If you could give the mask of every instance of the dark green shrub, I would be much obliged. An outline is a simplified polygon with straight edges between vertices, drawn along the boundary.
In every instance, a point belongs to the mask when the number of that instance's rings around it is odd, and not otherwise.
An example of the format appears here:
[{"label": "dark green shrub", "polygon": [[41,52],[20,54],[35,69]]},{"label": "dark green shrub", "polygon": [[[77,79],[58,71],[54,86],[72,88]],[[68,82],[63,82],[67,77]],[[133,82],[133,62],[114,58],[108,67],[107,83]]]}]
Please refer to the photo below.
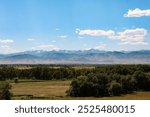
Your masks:
[{"label": "dark green shrub", "polygon": [[76,79],[75,79],[72,81],[70,89],[67,92],[67,93],[69,96],[80,97],[87,97],[92,96],[97,97],[102,96],[100,97],[104,96],[108,96],[108,79],[103,77],[101,79],[96,77],[95,75],[91,74],[86,77],[87,76],[81,76]]},{"label": "dark green shrub", "polygon": [[0,83],[0,99],[3,100],[10,100],[12,95],[10,91],[11,87],[11,86],[8,82],[4,81],[3,81],[1,82]]},{"label": "dark green shrub", "polygon": [[81,92],[80,88],[82,83],[83,83],[86,77],[85,76],[81,76],[76,79],[74,79],[72,80],[70,89],[66,91],[67,95],[70,96],[74,97],[78,97],[82,95]]},{"label": "dark green shrub", "polygon": [[140,71],[136,71],[133,75],[133,78],[136,79],[137,83],[137,86],[138,90],[142,90],[149,91],[150,89],[150,76],[146,74],[145,73]]},{"label": "dark green shrub", "polygon": [[112,81],[110,85],[110,86],[109,90],[111,95],[116,96],[120,96],[122,93],[122,85],[121,84],[116,82],[117,81]]},{"label": "dark green shrub", "polygon": [[137,84],[137,80],[136,82],[135,78],[133,78],[133,77],[129,75],[130,76],[124,76],[120,79],[119,83],[123,84],[122,85],[123,94],[124,93],[130,93],[137,90],[137,86],[136,88]]},{"label": "dark green shrub", "polygon": [[108,76],[110,75],[102,74],[97,74],[96,77],[97,75],[98,84],[99,96],[103,97],[104,96],[109,96],[109,91],[108,88],[109,90],[109,85],[111,81],[110,77]]},{"label": "dark green shrub", "polygon": [[16,77],[14,80],[14,83],[18,83],[19,81],[18,77],[17,79]]}]

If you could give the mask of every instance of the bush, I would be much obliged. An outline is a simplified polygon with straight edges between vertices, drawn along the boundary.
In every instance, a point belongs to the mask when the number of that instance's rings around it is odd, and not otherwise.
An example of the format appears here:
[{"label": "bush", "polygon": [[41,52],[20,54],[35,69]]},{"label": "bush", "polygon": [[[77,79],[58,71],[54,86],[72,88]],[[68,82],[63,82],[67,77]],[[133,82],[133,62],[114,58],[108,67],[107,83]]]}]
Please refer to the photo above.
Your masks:
[{"label": "bush", "polygon": [[87,77],[85,76],[81,76],[76,79],[75,79],[72,81],[70,89],[67,92],[68,96],[79,97],[87,97],[92,96],[97,97],[102,96],[100,97],[105,96],[107,95],[108,97],[108,86],[107,88],[108,83],[108,79],[103,77],[103,79],[100,79],[95,76],[92,74],[88,75]]},{"label": "bush", "polygon": [[137,90],[137,81],[136,81],[134,77],[133,79],[133,77],[129,75],[130,76],[125,76],[120,79],[119,83],[121,83],[122,87],[123,93],[132,93],[132,92]]},{"label": "bush", "polygon": [[11,87],[11,86],[8,82],[4,81],[0,82],[0,100],[10,100],[12,95],[10,91]]},{"label": "bush", "polygon": [[110,90],[110,95],[116,96],[120,96],[122,93],[122,85],[121,84],[116,82],[117,81],[112,81],[110,85],[109,92]]},{"label": "bush", "polygon": [[82,95],[80,89],[81,85],[84,81],[86,77],[85,76],[81,76],[76,79],[72,79],[74,80],[71,82],[71,86],[69,90],[66,91],[67,95],[69,96],[76,97],[80,97]]},{"label": "bush", "polygon": [[139,71],[138,71],[133,74],[133,78],[136,79],[137,83],[137,87],[139,91],[140,90],[149,91],[150,89],[150,76],[149,76],[143,72]]},{"label": "bush", "polygon": [[141,71],[137,71],[132,75],[123,75],[115,74],[97,73],[90,73],[86,76],[82,76],[78,77],[72,81],[70,89],[66,92],[69,96],[78,97],[87,97],[92,96],[96,97],[111,96],[119,96],[122,94],[132,93],[134,91],[144,90],[145,91],[150,91],[150,75],[147,74],[149,73],[145,73]]},{"label": "bush", "polygon": [[81,76],[76,79],[72,81],[70,89],[67,91],[67,93],[69,96],[78,97],[76,96],[80,97],[84,97],[95,96],[95,97],[99,96],[99,85],[97,81],[97,78],[96,77],[92,77],[91,79],[91,76],[87,77],[83,76]]},{"label": "bush", "polygon": [[98,84],[99,96],[103,97],[104,96],[109,96],[109,90],[108,90],[110,82],[111,82],[109,75],[103,74],[97,74],[96,77],[97,75]]},{"label": "bush", "polygon": [[17,79],[16,77],[14,80],[14,83],[18,83],[19,81],[18,77]]}]

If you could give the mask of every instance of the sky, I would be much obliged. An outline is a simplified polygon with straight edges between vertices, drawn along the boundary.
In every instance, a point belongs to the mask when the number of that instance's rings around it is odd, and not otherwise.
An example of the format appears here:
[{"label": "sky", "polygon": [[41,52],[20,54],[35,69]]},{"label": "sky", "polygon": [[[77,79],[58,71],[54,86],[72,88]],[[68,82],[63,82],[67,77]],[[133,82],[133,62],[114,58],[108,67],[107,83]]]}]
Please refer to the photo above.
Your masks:
[{"label": "sky", "polygon": [[0,0],[0,53],[4,54],[24,51],[37,50],[82,50],[95,49],[111,51],[121,51],[150,50],[150,0],[144,0],[140,1],[138,0]]}]

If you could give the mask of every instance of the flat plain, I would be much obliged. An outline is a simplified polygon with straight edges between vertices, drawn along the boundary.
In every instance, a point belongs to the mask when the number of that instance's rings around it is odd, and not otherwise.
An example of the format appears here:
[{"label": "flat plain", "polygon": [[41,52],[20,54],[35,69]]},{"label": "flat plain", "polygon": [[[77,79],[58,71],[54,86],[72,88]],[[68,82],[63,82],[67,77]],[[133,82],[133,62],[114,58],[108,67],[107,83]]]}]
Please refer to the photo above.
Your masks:
[{"label": "flat plain", "polygon": [[72,97],[66,96],[66,90],[68,90],[70,86],[71,80],[62,81],[60,80],[45,81],[39,80],[21,80],[23,81],[19,81],[19,83],[15,83],[11,82],[12,88],[13,97],[12,99],[35,99],[58,100],[150,100],[150,92],[143,91],[139,92],[133,92],[133,93],[120,96],[106,97]]}]

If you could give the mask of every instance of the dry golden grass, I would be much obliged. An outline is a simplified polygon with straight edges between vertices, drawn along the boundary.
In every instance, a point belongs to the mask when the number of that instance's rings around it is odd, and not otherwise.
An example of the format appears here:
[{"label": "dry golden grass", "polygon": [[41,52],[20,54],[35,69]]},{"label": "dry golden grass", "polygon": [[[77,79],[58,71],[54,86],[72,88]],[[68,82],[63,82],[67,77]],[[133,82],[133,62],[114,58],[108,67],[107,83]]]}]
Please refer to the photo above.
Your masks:
[{"label": "dry golden grass", "polygon": [[26,66],[17,66],[14,68],[22,70],[28,69],[32,69],[32,67]]},{"label": "dry golden grass", "polygon": [[[67,89],[69,89],[71,81],[34,81],[28,80],[30,81],[23,81],[19,83],[15,84],[16,83],[11,83],[12,85],[12,91],[14,95],[13,99],[27,99],[29,95],[30,96],[34,97],[31,99],[49,99],[68,100],[150,100],[150,92],[138,92],[130,94],[128,94],[120,96],[96,98],[97,97],[67,97],[65,92],[66,92]],[[22,98],[23,97],[25,98]]]},{"label": "dry golden grass", "polygon": [[14,96],[19,95],[32,95],[36,97],[51,97],[64,96],[66,95],[65,91],[69,88],[69,85],[71,81],[41,81],[35,82],[29,81],[31,82],[27,82],[15,83],[17,84],[13,83],[12,84],[12,91]]}]

